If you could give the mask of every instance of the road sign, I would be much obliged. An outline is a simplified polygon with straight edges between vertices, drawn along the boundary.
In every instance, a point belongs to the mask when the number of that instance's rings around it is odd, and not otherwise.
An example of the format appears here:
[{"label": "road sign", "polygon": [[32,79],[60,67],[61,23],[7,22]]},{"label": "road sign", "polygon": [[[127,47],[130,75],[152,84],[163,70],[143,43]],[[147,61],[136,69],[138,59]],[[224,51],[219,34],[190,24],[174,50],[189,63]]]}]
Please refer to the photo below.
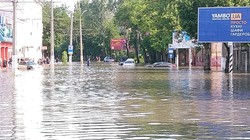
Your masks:
[{"label": "road sign", "polygon": [[203,8],[199,8],[198,11],[198,41],[201,42],[238,42],[240,43],[245,42],[249,42],[250,38],[250,7],[205,7]]},{"label": "road sign", "polygon": [[73,45],[69,45],[68,48],[68,54],[73,54]]},{"label": "road sign", "polygon": [[174,49],[172,48],[168,48],[168,57],[170,58],[174,58],[174,54],[172,53],[174,53]]},{"label": "road sign", "polygon": [[174,54],[173,53],[169,53],[168,56],[170,58],[174,58]]}]

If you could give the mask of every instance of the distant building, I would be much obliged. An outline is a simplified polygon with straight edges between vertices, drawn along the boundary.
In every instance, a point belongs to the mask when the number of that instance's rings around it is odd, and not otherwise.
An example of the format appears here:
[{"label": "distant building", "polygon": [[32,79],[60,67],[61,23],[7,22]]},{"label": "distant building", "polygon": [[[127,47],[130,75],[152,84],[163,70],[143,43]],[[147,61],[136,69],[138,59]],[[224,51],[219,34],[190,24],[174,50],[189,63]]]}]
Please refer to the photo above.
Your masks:
[{"label": "distant building", "polygon": [[[18,58],[21,59],[27,58],[36,61],[41,58],[42,58],[42,33],[43,29],[42,20],[42,7],[41,3],[37,0],[18,0],[17,4],[16,19],[16,47]],[[13,32],[12,34],[13,26],[13,0],[4,0],[6,1],[0,3],[0,39],[0,46],[1,50],[0,57],[2,60],[7,60],[11,58],[12,52],[12,46]]]}]

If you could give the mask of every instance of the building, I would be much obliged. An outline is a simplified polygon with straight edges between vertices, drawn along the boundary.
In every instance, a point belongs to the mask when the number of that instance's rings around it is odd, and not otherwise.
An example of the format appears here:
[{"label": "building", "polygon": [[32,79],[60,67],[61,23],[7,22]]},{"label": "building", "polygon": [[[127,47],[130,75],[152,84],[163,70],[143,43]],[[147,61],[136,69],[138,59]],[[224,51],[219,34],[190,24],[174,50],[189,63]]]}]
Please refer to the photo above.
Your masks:
[{"label": "building", "polygon": [[[42,58],[42,33],[43,29],[42,20],[42,6],[40,1],[36,0],[18,0],[17,4],[16,15],[16,23],[15,21],[16,29],[16,46],[17,56],[19,60],[22,59],[30,59],[36,61],[41,58]],[[4,0],[4,2],[1,2],[0,5],[1,26],[0,27],[0,45],[1,49],[0,58],[1,58],[0,62],[7,61],[11,58],[12,52],[12,40],[13,36],[12,32],[13,26],[13,1],[11,0]],[[3,62],[2,65],[3,67]]]}]

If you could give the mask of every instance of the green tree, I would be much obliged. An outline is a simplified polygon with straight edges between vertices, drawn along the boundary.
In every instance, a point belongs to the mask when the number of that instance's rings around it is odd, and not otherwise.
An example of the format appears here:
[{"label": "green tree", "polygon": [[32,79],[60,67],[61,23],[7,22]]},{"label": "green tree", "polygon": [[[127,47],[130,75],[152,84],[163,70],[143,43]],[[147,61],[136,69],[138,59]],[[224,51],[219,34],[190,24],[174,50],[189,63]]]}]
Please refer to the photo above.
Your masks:
[{"label": "green tree", "polygon": [[[139,55],[142,54],[145,62],[152,62],[166,59],[166,54],[167,44],[172,43],[172,33],[174,30],[185,31],[192,37],[197,38],[197,27],[198,7],[205,7],[228,6],[249,6],[249,0],[212,0],[208,1],[200,0],[156,0],[93,0],[90,2],[87,0],[82,0],[75,5],[74,18],[73,43],[74,49],[73,60],[79,60],[80,49],[79,44],[80,40],[79,31],[79,20],[81,15],[82,17],[82,24],[84,51],[85,60],[87,56],[95,57],[98,56],[104,57],[106,55],[113,55],[114,53],[110,48],[110,38],[125,37],[129,40],[129,46],[132,46],[135,50],[137,59],[139,63]],[[68,11],[67,7],[63,6],[54,8],[55,14],[55,51],[56,55],[61,53],[66,50],[69,43],[70,19],[68,15]],[[44,29],[43,44],[50,47],[50,3],[46,3],[43,7],[43,19]],[[83,14],[81,13],[86,10],[88,11]],[[207,48],[209,54],[209,45]],[[76,8],[80,5],[81,8]]]},{"label": "green tree", "polygon": [[67,51],[63,51],[62,54],[62,62],[63,64],[67,64],[68,58]]},{"label": "green tree", "polygon": [[[55,57],[61,58],[61,55],[63,51],[67,50],[67,47],[69,43],[70,24],[70,19],[68,15],[69,12],[67,7],[64,5],[60,6],[62,7],[55,7],[54,10],[54,30],[55,34],[54,38],[55,46],[54,44],[55,53]],[[46,2],[43,6],[43,44],[44,46],[48,46],[48,50],[46,54],[48,56],[50,55],[51,39],[51,4],[50,2]]]},{"label": "green tree", "polygon": [[[108,54],[111,54],[110,45],[110,39],[119,36],[119,32],[118,27],[114,22],[113,13],[116,5],[116,1],[114,0],[92,0],[91,4],[87,1],[79,1],[75,7],[78,7],[75,11],[74,14],[74,45],[79,46],[80,39],[79,32],[79,20],[81,15],[82,17],[82,25],[84,53],[85,58],[90,57],[94,58],[98,56],[99,58],[99,56],[103,57]],[[78,46],[76,51],[80,51],[79,47]],[[83,11],[86,11],[83,15],[82,14]]]},{"label": "green tree", "polygon": [[[116,19],[120,26],[124,26],[127,28],[132,28],[132,34],[133,32],[132,38],[136,53],[139,45],[142,52],[143,52],[144,58],[147,58],[147,53],[150,58],[151,62],[162,59],[165,54],[166,47],[169,42],[170,44],[171,38],[171,34],[174,29],[181,29],[179,19],[177,8],[177,2],[169,0],[150,1],[140,0],[134,1],[128,0],[124,0],[118,8],[116,15]],[[138,32],[140,36],[138,38]],[[139,55],[137,54],[137,60]]]}]

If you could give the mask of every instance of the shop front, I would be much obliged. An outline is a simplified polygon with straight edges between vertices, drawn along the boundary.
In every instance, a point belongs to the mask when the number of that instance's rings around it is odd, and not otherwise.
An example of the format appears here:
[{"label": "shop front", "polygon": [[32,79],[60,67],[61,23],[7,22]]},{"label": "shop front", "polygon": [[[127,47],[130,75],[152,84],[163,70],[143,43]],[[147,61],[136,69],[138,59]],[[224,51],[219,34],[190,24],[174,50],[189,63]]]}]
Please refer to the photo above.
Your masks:
[{"label": "shop front", "polygon": [[1,50],[0,55],[0,67],[3,68],[8,67],[8,62],[11,58],[12,47],[12,43],[8,42],[0,42],[0,52]]}]

